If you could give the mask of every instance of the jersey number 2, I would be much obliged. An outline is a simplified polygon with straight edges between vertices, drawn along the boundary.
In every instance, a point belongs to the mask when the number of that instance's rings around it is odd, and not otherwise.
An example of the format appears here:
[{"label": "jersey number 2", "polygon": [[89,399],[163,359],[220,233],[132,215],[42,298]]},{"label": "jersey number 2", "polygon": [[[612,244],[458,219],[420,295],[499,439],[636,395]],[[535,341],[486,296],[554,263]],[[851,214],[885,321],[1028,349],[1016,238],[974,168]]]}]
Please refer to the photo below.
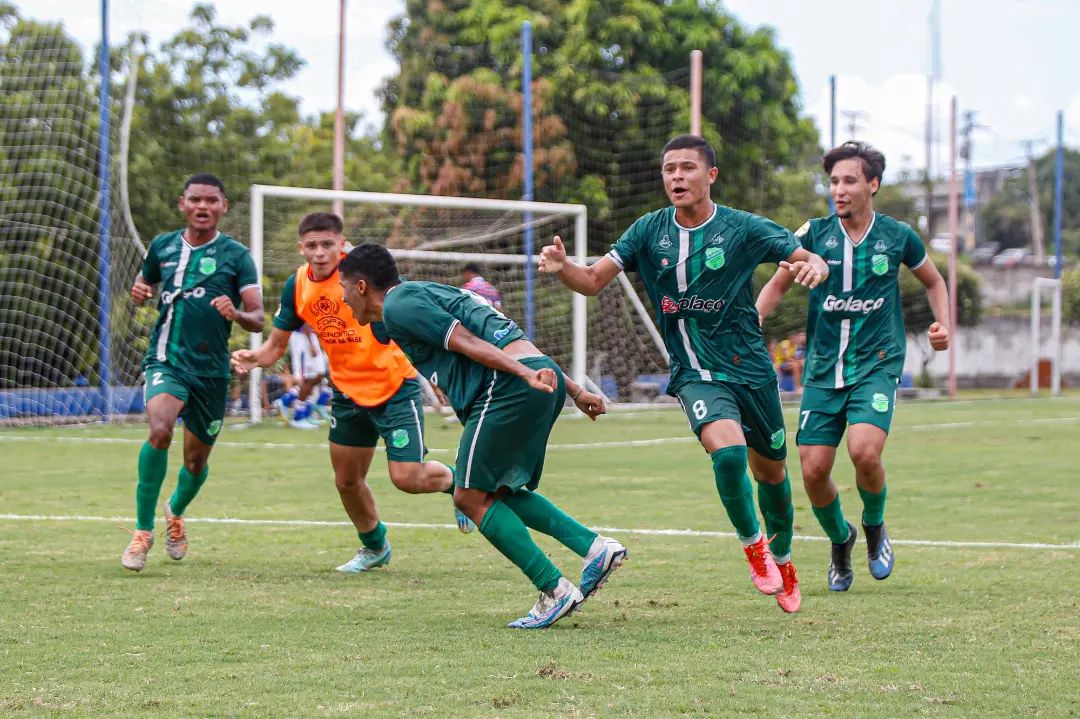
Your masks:
[{"label": "jersey number 2", "polygon": [[152,386],[156,386],[164,383],[164,380],[162,378],[162,372],[158,371],[153,373],[152,381],[151,382]]}]

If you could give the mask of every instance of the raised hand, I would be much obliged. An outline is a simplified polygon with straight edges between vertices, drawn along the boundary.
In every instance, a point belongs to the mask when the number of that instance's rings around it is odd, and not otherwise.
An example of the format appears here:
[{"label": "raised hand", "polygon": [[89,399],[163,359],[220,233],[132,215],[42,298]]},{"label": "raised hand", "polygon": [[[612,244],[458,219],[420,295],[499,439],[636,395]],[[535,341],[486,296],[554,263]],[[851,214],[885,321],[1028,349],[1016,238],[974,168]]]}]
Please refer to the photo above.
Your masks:
[{"label": "raised hand", "polygon": [[546,246],[542,248],[539,262],[539,271],[547,273],[555,273],[562,269],[567,259],[566,250],[560,237],[556,235],[553,240],[554,244]]}]

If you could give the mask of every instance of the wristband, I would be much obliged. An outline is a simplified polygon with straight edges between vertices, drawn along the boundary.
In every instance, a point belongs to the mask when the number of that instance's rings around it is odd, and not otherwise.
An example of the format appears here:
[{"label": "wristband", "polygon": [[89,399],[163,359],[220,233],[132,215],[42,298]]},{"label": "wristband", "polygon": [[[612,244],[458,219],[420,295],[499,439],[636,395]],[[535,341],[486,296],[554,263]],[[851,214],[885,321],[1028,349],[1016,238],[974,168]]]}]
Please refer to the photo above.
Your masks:
[{"label": "wristband", "polygon": [[578,392],[575,394],[570,396],[571,400],[576,402],[579,396],[583,393],[584,389],[584,386],[580,386]]}]

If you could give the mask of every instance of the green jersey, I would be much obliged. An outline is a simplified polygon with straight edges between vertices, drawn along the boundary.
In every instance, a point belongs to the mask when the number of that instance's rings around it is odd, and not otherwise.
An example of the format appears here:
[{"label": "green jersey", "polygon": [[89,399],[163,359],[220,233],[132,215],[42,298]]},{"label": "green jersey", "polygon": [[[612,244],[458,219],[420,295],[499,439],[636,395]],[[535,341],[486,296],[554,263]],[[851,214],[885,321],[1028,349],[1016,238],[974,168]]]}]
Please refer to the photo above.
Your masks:
[{"label": "green jersey", "polygon": [[675,221],[675,207],[668,207],[640,217],[622,236],[607,256],[624,270],[638,270],[657,315],[657,321],[670,358],[671,379],[667,391],[673,395],[689,381],[725,381],[757,387],[777,381],[761,330],[752,289],[752,274],[760,263],[785,261],[800,245],[791,232],[767,219],[753,214],[717,205],[710,219],[695,228],[684,228]]},{"label": "green jersey", "polygon": [[807,322],[807,355],[803,379],[804,385],[827,388],[841,388],[855,384],[873,370],[880,369],[899,377],[904,365],[906,341],[899,286],[899,270],[902,263],[915,270],[928,259],[920,236],[908,225],[882,214],[875,214],[862,240],[856,244],[851,241],[836,214],[808,221],[796,233],[805,248],[825,259],[830,268],[829,277],[810,292]]},{"label": "green jersey", "polygon": [[434,385],[442,388],[459,418],[467,418],[473,405],[481,397],[490,393],[494,385],[492,370],[463,355],[449,350],[448,345],[451,332],[459,324],[481,339],[501,348],[525,336],[517,324],[490,305],[488,301],[470,291],[442,284],[424,281],[405,281],[386,292],[383,310],[383,324],[390,339],[396,341],[415,367]]},{"label": "green jersey", "polygon": [[197,247],[190,246],[184,238],[184,229],[154,237],[141,268],[141,276],[149,284],[160,284],[157,322],[152,333],[144,362],[163,362],[197,376],[212,377],[230,377],[228,344],[232,325],[210,303],[214,298],[224,295],[229,297],[237,308],[241,308],[241,293],[249,287],[259,287],[259,277],[248,249],[230,237],[219,232],[212,241]]}]

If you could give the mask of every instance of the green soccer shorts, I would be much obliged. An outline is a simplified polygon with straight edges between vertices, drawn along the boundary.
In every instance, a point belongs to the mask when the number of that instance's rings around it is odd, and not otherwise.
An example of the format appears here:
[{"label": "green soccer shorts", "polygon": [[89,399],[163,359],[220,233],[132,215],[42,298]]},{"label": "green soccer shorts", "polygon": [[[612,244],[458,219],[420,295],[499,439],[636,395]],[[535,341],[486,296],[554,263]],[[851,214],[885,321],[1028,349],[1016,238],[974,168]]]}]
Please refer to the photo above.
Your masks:
[{"label": "green soccer shorts", "polygon": [[748,447],[770,460],[784,460],[786,456],[786,435],[783,414],[778,390],[775,384],[768,384],[756,389],[742,384],[720,381],[707,382],[691,382],[678,389],[677,397],[687,416],[691,428],[700,439],[702,429],[705,425],[718,420],[733,420],[741,424]]},{"label": "green soccer shorts", "polygon": [[184,421],[184,426],[206,445],[213,446],[221,430],[226,409],[230,379],[222,377],[202,377],[183,371],[163,362],[151,361],[144,365],[144,400],[148,403],[154,397],[161,394],[169,394],[185,403],[179,415]]},{"label": "green soccer shorts", "polygon": [[474,404],[465,420],[457,454],[455,484],[464,488],[494,492],[503,487],[536,490],[542,474],[550,432],[562,409],[566,395],[564,380],[561,370],[555,362],[546,356],[521,358],[522,363],[535,370],[547,367],[554,370],[558,379],[555,391],[548,393],[533,389],[519,377],[490,370],[487,376],[491,378],[487,389]]},{"label": "green soccer shorts", "polygon": [[799,427],[796,440],[798,445],[817,445],[838,446],[847,426],[860,423],[867,423],[879,427],[888,435],[894,411],[898,378],[882,371],[874,371],[853,385],[839,389],[805,386],[800,408]]},{"label": "green soccer shorts", "polygon": [[329,442],[343,446],[371,448],[376,446],[380,437],[384,440],[388,460],[399,462],[422,462],[427,451],[424,441],[424,416],[420,383],[416,378],[405,380],[395,394],[383,404],[375,407],[363,407],[338,391],[334,391],[331,407]]}]

